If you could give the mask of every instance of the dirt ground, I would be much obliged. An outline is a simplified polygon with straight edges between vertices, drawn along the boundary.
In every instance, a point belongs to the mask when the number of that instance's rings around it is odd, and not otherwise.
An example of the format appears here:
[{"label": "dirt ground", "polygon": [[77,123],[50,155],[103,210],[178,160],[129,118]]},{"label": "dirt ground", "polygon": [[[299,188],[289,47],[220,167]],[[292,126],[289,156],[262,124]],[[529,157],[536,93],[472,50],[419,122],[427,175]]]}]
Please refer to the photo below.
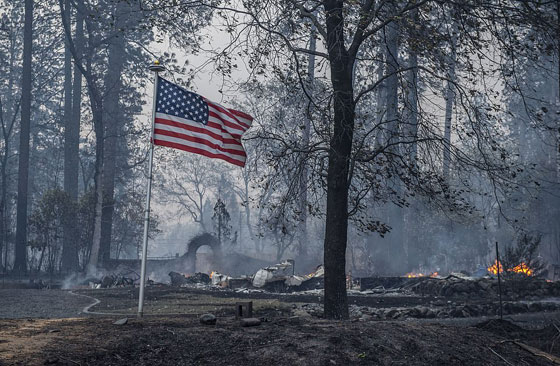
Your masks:
[{"label": "dirt ground", "polygon": [[[154,288],[147,291],[146,316],[141,319],[134,317],[136,300],[134,291],[123,289],[80,292],[97,297],[101,302],[91,308],[91,312],[109,312],[117,314],[130,314],[126,325],[113,325],[114,321],[125,315],[105,315],[81,314],[79,318],[58,318],[44,319],[43,314],[49,315],[48,310],[30,318],[0,319],[0,365],[294,365],[555,365],[553,355],[560,356],[560,330],[552,319],[541,313],[542,328],[526,330],[511,322],[491,320],[472,325],[411,321],[330,321],[293,314],[290,298],[247,294],[231,297],[206,291],[168,290]],[[11,301],[1,297],[0,304],[13,308],[19,303],[20,314],[24,314],[26,300],[31,298],[48,308],[52,301],[57,309],[62,301],[56,302],[53,297],[63,298],[60,291],[45,290],[42,303],[40,292],[30,297],[24,292],[2,293],[11,296]],[[255,315],[263,320],[261,325],[254,327],[242,327],[233,315],[233,302],[249,298],[254,301]],[[66,293],[69,297],[67,312],[57,310],[54,315],[67,316],[78,313],[84,304],[93,303],[91,298]],[[207,311],[219,316],[215,326],[202,325],[197,317]]]},{"label": "dirt ground", "polygon": [[56,290],[22,289],[0,289],[0,318],[22,318],[26,317],[41,318],[56,318],[75,317],[80,315],[83,308],[92,303],[91,299],[86,297],[74,295],[68,291]]},{"label": "dirt ground", "polygon": [[233,365],[343,365],[358,364],[381,365],[497,365],[509,363],[515,365],[554,365],[545,358],[534,355],[511,341],[510,332],[497,336],[488,329],[472,327],[460,328],[436,324],[421,324],[413,322],[384,322],[366,323],[338,322],[298,318],[275,318],[256,327],[242,328],[233,318],[220,318],[215,326],[203,326],[193,317],[167,317],[129,319],[126,325],[116,326],[110,318],[93,318],[49,320],[0,320],[0,358],[3,365]]}]

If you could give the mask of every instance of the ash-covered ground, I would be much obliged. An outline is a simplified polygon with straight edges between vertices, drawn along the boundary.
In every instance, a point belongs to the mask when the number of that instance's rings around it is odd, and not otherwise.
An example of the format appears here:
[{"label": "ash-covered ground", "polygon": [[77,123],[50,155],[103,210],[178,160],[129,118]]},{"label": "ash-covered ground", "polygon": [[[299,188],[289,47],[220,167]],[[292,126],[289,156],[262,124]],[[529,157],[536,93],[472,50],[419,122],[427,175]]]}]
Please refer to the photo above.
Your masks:
[{"label": "ash-covered ground", "polygon": [[[504,316],[504,321],[498,321],[496,315],[471,316],[422,318],[405,312],[424,307],[435,313],[438,308],[468,309],[476,304],[495,303],[494,298],[418,294],[411,291],[350,291],[351,319],[347,321],[328,321],[321,318],[322,290],[283,294],[243,289],[223,289],[218,287],[153,285],[147,288],[145,317],[139,320],[136,315],[138,288],[126,288],[66,290],[6,289],[0,291],[0,339],[0,365],[328,365],[368,364],[373,365],[558,365],[560,353],[560,312],[544,307]],[[254,316],[261,321],[260,326],[242,327],[235,317],[235,302],[253,301]],[[198,318],[207,312],[217,316],[216,325],[202,325]],[[556,299],[547,295],[533,297],[533,302],[553,303]],[[376,313],[388,310],[402,314],[391,320]],[[113,321],[127,317],[125,325],[114,325]],[[518,299],[523,304],[528,299]]]}]

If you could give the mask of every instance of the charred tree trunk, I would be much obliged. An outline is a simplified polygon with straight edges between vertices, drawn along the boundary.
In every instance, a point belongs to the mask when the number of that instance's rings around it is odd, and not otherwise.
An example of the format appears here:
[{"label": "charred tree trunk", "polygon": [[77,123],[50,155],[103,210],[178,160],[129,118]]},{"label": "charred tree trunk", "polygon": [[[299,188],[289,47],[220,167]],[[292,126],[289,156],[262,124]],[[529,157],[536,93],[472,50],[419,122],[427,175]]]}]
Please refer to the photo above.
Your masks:
[{"label": "charred tree trunk", "polygon": [[[70,168],[68,172],[69,193],[73,201],[78,205],[79,189],[79,169],[80,165],[79,148],[81,117],[82,87],[82,75],[79,69],[75,66],[73,75],[72,108],[72,123],[73,129],[68,143],[70,144],[69,149],[71,151],[69,157],[69,164]],[[80,268],[79,259],[79,238],[77,216],[70,218],[70,226],[74,228],[74,243],[69,247],[70,253],[68,256],[72,258],[72,262],[76,269]],[[83,54],[84,30],[84,22],[82,14],[77,11],[76,18],[76,28],[75,32],[76,50],[78,56],[81,57]],[[66,173],[65,171],[65,185],[66,183]]]},{"label": "charred tree trunk", "polygon": [[[4,148],[0,162],[1,166],[0,175],[1,173],[0,214],[0,258],[3,257],[3,261],[0,265],[4,270],[7,270],[8,264],[8,242],[9,224],[8,187],[9,182],[8,173],[8,167],[9,157],[11,153],[11,139],[20,105],[20,100],[16,103],[13,95],[9,94],[7,98],[7,106],[0,99],[0,116],[2,131],[2,136],[4,144]],[[14,86],[14,66],[16,58],[16,40],[14,35],[10,36],[10,54],[8,82],[8,90],[13,90]]]},{"label": "charred tree trunk", "polygon": [[[0,196],[0,269],[5,270],[7,266],[7,228],[8,228],[7,221],[7,159],[10,149],[9,138],[4,138],[4,146],[5,150],[2,156],[2,160],[0,170],[1,183],[0,191],[1,189]],[[3,130],[5,130],[3,125]],[[0,113],[2,113],[1,109]]]},{"label": "charred tree trunk", "polygon": [[325,284],[324,313],[327,319],[345,319],[349,317],[346,287],[345,261],[346,255],[348,219],[349,167],[354,130],[355,108],[352,81],[353,60],[344,45],[345,39],[344,34],[343,1],[324,1],[326,14],[327,38],[327,44],[331,73],[331,80],[334,92],[334,119],[333,134],[330,141],[329,158],[327,182],[327,197],[326,224],[324,247]]},{"label": "charred tree trunk", "polygon": [[95,184],[95,199],[94,222],[94,229],[91,249],[88,267],[88,272],[94,271],[98,266],[100,257],[101,241],[101,219],[102,215],[103,189],[102,183],[103,177],[104,136],[103,119],[103,113],[102,100],[95,87],[91,86],[88,81],[88,88],[93,118],[96,145],[95,168],[94,180]]},{"label": "charred tree trunk", "polygon": [[[84,55],[78,55],[75,42],[72,40],[70,26],[64,15],[64,5],[63,0],[59,0],[59,6],[61,10],[61,17],[69,48],[74,59],[75,65],[86,80],[92,115],[96,145],[95,170],[94,178],[95,184],[95,199],[94,230],[89,262],[87,267],[88,271],[92,271],[96,270],[99,260],[101,236],[101,219],[103,194],[102,187],[104,144],[103,109],[103,100],[97,80],[98,76],[93,74],[92,62],[94,56],[95,46],[98,41],[95,36],[94,29],[96,24],[89,19],[84,18],[88,32],[87,43],[88,44],[87,51]],[[77,11],[83,15],[87,13],[83,1],[76,1]]]},{"label": "charred tree trunk", "polygon": [[[418,59],[415,47],[414,36],[412,33],[409,37],[409,43],[408,62],[410,69],[407,74],[408,98],[408,131],[406,139],[412,141],[408,157],[410,169],[414,172],[417,170],[417,152],[418,148],[417,144],[418,134]],[[405,215],[405,244],[407,255],[408,270],[419,267],[419,252],[418,243],[412,239],[415,237],[413,232],[417,226],[417,222],[418,203],[414,196],[410,205],[406,210]],[[413,9],[410,14],[411,24],[418,24],[418,9]]]},{"label": "charred tree trunk", "polygon": [[[386,85],[386,80],[382,80],[379,84],[375,91],[376,111],[375,109],[376,117],[375,123],[379,125],[380,127],[375,137],[376,139],[376,145],[381,146],[384,142],[385,137],[383,131],[385,127],[382,123],[384,119],[385,115]],[[386,67],[385,64],[386,57],[385,56],[385,52],[381,51],[379,53],[380,61],[378,62],[377,75],[377,79],[380,80],[384,77]],[[380,39],[379,42],[383,42]]]},{"label": "charred tree trunk", "polygon": [[[557,82],[557,90],[556,97],[557,109],[560,110],[560,0],[556,0],[557,31],[557,48],[558,46],[556,63],[558,73],[559,71]],[[556,183],[560,186],[560,119],[557,123],[556,138]],[[560,211],[560,208],[557,209]]]},{"label": "charred tree trunk", "polygon": [[447,83],[445,101],[446,99],[445,117],[444,136],[443,159],[443,176],[445,181],[449,183],[450,169],[450,153],[451,139],[452,121],[453,107],[455,96],[454,83],[456,79],[456,74],[455,70],[456,66],[456,54],[457,32],[457,27],[455,24],[452,28],[452,33],[450,36],[450,53],[448,65],[449,69],[449,79]]},{"label": "charred tree trunk", "polygon": [[[308,252],[307,249],[308,244],[307,225],[308,187],[308,178],[309,172],[307,158],[307,154],[304,154],[301,160],[301,176],[299,181],[300,185],[299,189],[300,193],[299,202],[300,218],[299,233],[298,254],[302,260],[306,260]],[[304,120],[303,141],[302,140],[303,149],[309,148],[311,123],[312,114],[311,109],[312,104],[310,100]],[[310,53],[308,60],[308,93],[310,97],[313,97],[313,92],[315,69],[315,56]],[[311,26],[310,43],[309,48],[313,53],[316,49],[316,30],[314,25]]]},{"label": "charred tree trunk", "polygon": [[242,198],[244,203],[245,219],[245,224],[248,230],[249,236],[252,241],[256,241],[255,235],[253,230],[251,217],[252,215],[250,204],[249,189],[249,180],[248,171],[243,171],[244,187],[243,194]]},{"label": "charred tree trunk", "polygon": [[104,116],[106,137],[105,139],[103,169],[103,205],[101,219],[101,234],[100,259],[102,263],[106,263],[110,260],[111,254],[111,242],[113,217],[115,205],[114,192],[115,188],[116,162],[118,153],[117,149],[123,117],[119,106],[119,102],[122,85],[122,81],[121,76],[125,58],[125,47],[124,36],[114,38],[109,46],[109,51],[108,70],[105,81],[104,112]]},{"label": "charred tree trunk", "polygon": [[[403,152],[403,148],[400,144],[402,138],[403,126],[401,126],[398,110],[398,90],[399,82],[398,78],[399,60],[398,55],[399,47],[398,43],[399,39],[399,25],[395,20],[387,25],[386,30],[386,52],[387,72],[386,117],[386,122],[388,133],[386,143],[390,146],[389,151],[398,156],[402,156]],[[388,221],[393,229],[387,238],[390,246],[388,262],[392,264],[391,271],[396,274],[400,274],[405,270],[406,264],[406,257],[404,247],[404,230],[405,232],[404,209],[400,206],[394,203],[390,205],[388,212],[389,214]],[[394,188],[397,200],[403,200],[404,190],[403,184],[398,174],[395,174]],[[397,165],[394,169],[400,169]]]},{"label": "charred tree trunk", "polygon": [[[387,76],[386,89],[386,124],[388,132],[386,142],[388,144],[395,142],[400,139],[399,132],[398,103],[398,76],[397,74],[399,66],[398,53],[398,36],[399,28],[397,22],[391,22],[386,27],[386,35],[385,39],[386,49]],[[390,149],[394,151],[395,147]]]},{"label": "charred tree trunk", "polygon": [[[73,111],[73,92],[71,54],[68,45],[68,39],[65,44],[64,75],[64,120],[65,124],[64,137],[64,190],[69,196],[72,201],[77,205],[78,191],[79,125],[79,121],[74,120]],[[77,234],[77,220],[76,215],[71,214],[64,222],[63,235],[63,245],[61,267],[62,272],[74,271],[78,269]],[[70,23],[71,14],[70,1],[66,0],[64,12],[67,20]]]},{"label": "charred tree trunk", "polygon": [[[412,38],[409,46],[408,61],[410,69],[407,74],[408,94],[408,103],[409,109],[408,128],[409,132],[407,138],[413,141],[411,145],[409,156],[410,166],[416,168],[417,151],[418,147],[417,145],[418,131],[418,58],[415,47],[414,41]],[[410,16],[413,24],[418,24],[418,8],[412,10]]]},{"label": "charred tree trunk", "polygon": [[32,82],[31,78],[32,68],[31,64],[32,60],[32,52],[33,0],[25,0],[24,48],[23,53],[22,86],[21,117],[19,149],[18,176],[17,215],[16,234],[15,253],[14,272],[27,273],[27,217],[29,167],[31,104],[31,94]]}]

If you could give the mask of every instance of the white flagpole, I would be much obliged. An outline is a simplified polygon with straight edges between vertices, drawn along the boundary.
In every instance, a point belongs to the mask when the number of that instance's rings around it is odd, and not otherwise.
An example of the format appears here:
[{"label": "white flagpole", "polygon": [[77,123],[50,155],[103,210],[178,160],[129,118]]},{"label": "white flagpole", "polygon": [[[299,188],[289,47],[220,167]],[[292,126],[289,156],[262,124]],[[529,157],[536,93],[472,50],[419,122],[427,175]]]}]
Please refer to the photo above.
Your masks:
[{"label": "white flagpole", "polygon": [[146,273],[147,252],[148,242],[148,234],[149,224],[150,208],[151,190],[152,176],[153,154],[154,150],[153,137],[156,108],[158,77],[158,73],[166,69],[156,60],[153,64],[149,66],[149,70],[154,72],[154,82],[153,101],[150,140],[149,164],[148,169],[148,174],[147,193],[144,224],[144,231],[142,252],[141,273],[139,293],[138,313],[138,317],[143,317],[143,308]]}]

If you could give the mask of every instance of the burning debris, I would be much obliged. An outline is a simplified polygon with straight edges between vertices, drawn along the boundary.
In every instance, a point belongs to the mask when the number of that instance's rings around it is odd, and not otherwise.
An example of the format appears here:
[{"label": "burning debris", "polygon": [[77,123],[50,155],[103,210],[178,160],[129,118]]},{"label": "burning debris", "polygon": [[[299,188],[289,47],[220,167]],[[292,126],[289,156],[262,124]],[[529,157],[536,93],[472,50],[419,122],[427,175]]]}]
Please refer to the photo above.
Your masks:
[{"label": "burning debris", "polygon": [[405,277],[408,278],[413,278],[428,277],[426,276],[434,278],[439,276],[438,272],[437,271],[427,275],[426,275],[422,273],[411,272],[406,274]]},{"label": "burning debris", "polygon": [[[534,272],[525,262],[521,262],[521,263],[517,265],[512,268],[507,268],[505,272],[512,273],[524,274],[528,276],[533,276]],[[493,264],[487,268],[488,273],[495,275],[499,274],[498,273],[498,266],[499,268],[499,273],[503,273],[504,272],[504,268],[502,264],[495,260]]]}]

